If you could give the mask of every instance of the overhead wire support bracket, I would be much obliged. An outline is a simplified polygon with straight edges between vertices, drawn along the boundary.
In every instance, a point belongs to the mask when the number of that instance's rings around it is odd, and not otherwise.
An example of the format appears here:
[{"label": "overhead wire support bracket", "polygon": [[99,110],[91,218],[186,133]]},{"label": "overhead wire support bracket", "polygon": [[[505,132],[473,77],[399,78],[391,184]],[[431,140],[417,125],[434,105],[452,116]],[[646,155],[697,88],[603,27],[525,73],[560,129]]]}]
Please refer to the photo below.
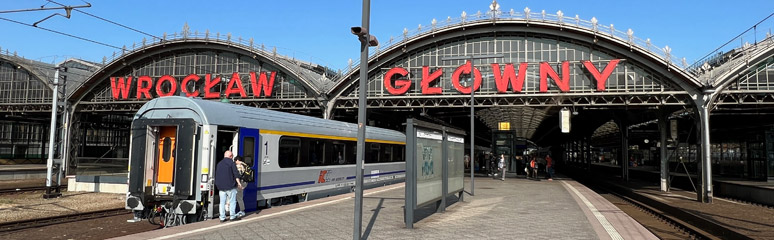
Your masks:
[{"label": "overhead wire support bracket", "polygon": [[75,8],[82,8],[91,7],[91,3],[86,2],[87,5],[73,6],[50,7],[48,8],[43,7],[39,8],[26,9],[12,10],[8,10],[0,11],[0,14],[7,13],[23,12],[30,11],[52,10],[64,9],[68,12],[68,16],[71,10]]},{"label": "overhead wire support bracket", "polygon": [[32,11],[54,10],[63,9],[66,11],[66,15],[64,15],[60,13],[56,13],[49,16],[43,19],[32,24],[33,27],[37,27],[38,24],[52,17],[57,15],[62,16],[69,19],[71,15],[72,10],[76,8],[86,8],[91,7],[91,4],[85,1],[86,5],[72,6],[50,7],[46,7],[42,6],[39,8],[28,9],[10,10],[0,11],[0,14],[7,13],[23,12]]}]

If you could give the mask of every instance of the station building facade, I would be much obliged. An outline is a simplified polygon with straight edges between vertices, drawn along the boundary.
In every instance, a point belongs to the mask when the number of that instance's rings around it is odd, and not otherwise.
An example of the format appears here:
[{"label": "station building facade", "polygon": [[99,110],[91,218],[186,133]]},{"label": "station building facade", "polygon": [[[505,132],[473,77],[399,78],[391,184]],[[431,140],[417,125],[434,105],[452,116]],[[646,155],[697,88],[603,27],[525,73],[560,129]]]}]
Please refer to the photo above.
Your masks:
[{"label": "station building facade", "polygon": [[[634,36],[632,30],[622,31],[595,21],[555,14],[537,13],[526,9],[522,12],[501,12],[497,10],[451,18],[411,31],[404,29],[403,34],[372,50],[369,58],[367,104],[372,125],[398,129],[408,116],[469,129],[469,106],[476,106],[476,142],[493,150],[500,143],[490,137],[501,123],[508,122],[513,140],[552,147],[563,164],[582,165],[612,158],[625,169],[630,157],[664,168],[662,156],[672,162],[687,161],[706,183],[714,175],[761,180],[774,177],[774,142],[769,105],[774,103],[774,41],[771,37],[691,66],[671,55],[668,47],[661,48]],[[276,51],[254,44],[252,40],[234,40],[226,36],[184,32],[173,37],[139,45],[99,64],[76,60],[64,61],[80,71],[67,76],[72,82],[61,95],[69,103],[60,107],[65,120],[58,129],[64,146],[58,152],[67,162],[69,175],[120,175],[126,172],[130,126],[133,115],[149,99],[173,95],[195,97],[354,122],[357,105],[358,67],[351,66],[341,73],[324,66],[279,55]],[[7,84],[11,90],[0,92],[0,107],[7,113],[0,117],[3,158],[39,159],[44,157],[47,138],[46,111],[50,116],[52,64],[33,63],[36,67],[25,67],[28,61],[6,54],[0,60],[0,84]],[[570,134],[560,132],[558,114],[562,110],[572,111]],[[700,193],[704,199],[711,199],[711,184],[704,184]],[[520,152],[510,152],[514,165]],[[738,116],[743,116],[747,124],[740,126]],[[676,132],[667,137],[666,128]],[[471,103],[471,89],[475,89],[475,96]]]}]

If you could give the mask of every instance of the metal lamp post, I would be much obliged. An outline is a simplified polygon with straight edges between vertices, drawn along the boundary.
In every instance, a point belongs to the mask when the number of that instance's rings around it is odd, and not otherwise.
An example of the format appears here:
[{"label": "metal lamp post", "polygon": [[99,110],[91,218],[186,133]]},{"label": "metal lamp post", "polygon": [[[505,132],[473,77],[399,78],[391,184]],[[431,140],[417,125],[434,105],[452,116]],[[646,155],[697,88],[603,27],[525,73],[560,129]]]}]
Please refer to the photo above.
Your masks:
[{"label": "metal lamp post", "polygon": [[[475,157],[474,153],[475,139],[475,112],[474,114],[475,106],[475,99],[474,95],[475,91],[474,81],[471,81],[470,88],[471,86],[470,113],[470,125],[471,131],[470,152],[471,166],[470,170],[471,184],[470,195],[473,196],[475,183],[474,179]],[[473,55],[465,56],[449,57],[445,57],[441,58],[441,61],[462,60],[468,60],[470,65],[470,73],[473,77],[475,71],[473,61],[475,59],[502,58],[505,56],[502,54],[490,54],[488,55]]]},{"label": "metal lamp post", "polygon": [[365,149],[365,140],[366,136],[365,132],[366,122],[366,91],[368,79],[368,47],[377,46],[379,41],[368,32],[370,17],[370,0],[363,0],[362,13],[362,25],[359,27],[352,27],[351,32],[359,38],[361,46],[359,89],[358,94],[359,98],[358,105],[358,126],[357,143],[356,164],[355,211],[354,222],[353,239],[358,240],[361,238],[362,224],[363,188],[364,155]]}]

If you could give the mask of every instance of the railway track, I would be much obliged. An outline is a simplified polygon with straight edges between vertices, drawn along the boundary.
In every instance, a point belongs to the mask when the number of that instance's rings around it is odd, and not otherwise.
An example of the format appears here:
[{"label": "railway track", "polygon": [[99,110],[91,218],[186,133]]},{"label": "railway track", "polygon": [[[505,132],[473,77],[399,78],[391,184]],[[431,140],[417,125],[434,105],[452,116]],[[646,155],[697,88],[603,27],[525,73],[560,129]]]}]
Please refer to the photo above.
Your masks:
[{"label": "railway track", "polygon": [[[569,173],[572,178],[599,193],[609,194],[642,212],[646,213],[650,219],[635,218],[637,221],[642,223],[653,220],[660,222],[667,225],[675,231],[691,239],[752,239],[748,237],[719,224],[693,215],[673,207],[638,194],[622,186],[611,184],[601,179],[597,179],[586,175]],[[657,232],[649,228],[654,234],[658,235]]]},{"label": "railway track", "polygon": [[[45,191],[47,187],[45,186],[35,186],[33,187],[12,188],[2,189],[0,189],[0,195],[17,194],[30,192],[41,191]],[[62,185],[61,187],[60,185],[60,190],[64,190],[67,189],[67,185]]]},{"label": "railway track", "polygon": [[[670,215],[652,206],[643,203],[625,195],[596,185],[591,188],[598,192],[604,192],[613,196],[618,200],[617,202],[623,202],[646,214],[644,217],[648,217],[653,219],[644,219],[641,217],[633,217],[642,224],[647,227],[654,224],[646,224],[650,220],[654,220],[666,225],[673,230],[677,231],[678,234],[688,239],[720,239],[696,227]],[[662,239],[666,239],[655,231],[651,230],[655,234]]]},{"label": "railway track", "polygon": [[105,217],[127,214],[131,213],[124,208],[113,208],[103,210],[71,214],[26,220],[15,221],[3,223],[0,223],[0,233],[12,232],[25,229],[45,226],[57,224],[73,222],[86,220]]}]

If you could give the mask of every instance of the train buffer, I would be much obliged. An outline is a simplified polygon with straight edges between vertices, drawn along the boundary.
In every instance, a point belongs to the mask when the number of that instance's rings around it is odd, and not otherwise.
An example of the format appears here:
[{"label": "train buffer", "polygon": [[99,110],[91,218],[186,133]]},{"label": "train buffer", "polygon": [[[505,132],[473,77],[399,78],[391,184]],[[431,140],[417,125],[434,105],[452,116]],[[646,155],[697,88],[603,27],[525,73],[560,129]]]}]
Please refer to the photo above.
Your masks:
[{"label": "train buffer", "polygon": [[[413,229],[407,229],[403,218],[404,184],[400,183],[366,190],[363,209],[363,235],[370,239],[499,239],[532,239],[547,238],[586,239],[657,239],[648,230],[599,195],[571,179],[561,178],[550,181],[533,181],[510,176],[504,181],[477,177],[475,196],[465,196],[462,203],[452,198],[451,204],[444,213],[429,214],[435,209],[428,210],[426,215],[419,214]],[[264,209],[248,215],[241,220],[223,223],[213,220],[126,236],[122,239],[166,239],[189,238],[220,239],[352,239],[354,207],[354,195],[350,193],[294,204]],[[464,186],[470,186],[467,178]]]}]

